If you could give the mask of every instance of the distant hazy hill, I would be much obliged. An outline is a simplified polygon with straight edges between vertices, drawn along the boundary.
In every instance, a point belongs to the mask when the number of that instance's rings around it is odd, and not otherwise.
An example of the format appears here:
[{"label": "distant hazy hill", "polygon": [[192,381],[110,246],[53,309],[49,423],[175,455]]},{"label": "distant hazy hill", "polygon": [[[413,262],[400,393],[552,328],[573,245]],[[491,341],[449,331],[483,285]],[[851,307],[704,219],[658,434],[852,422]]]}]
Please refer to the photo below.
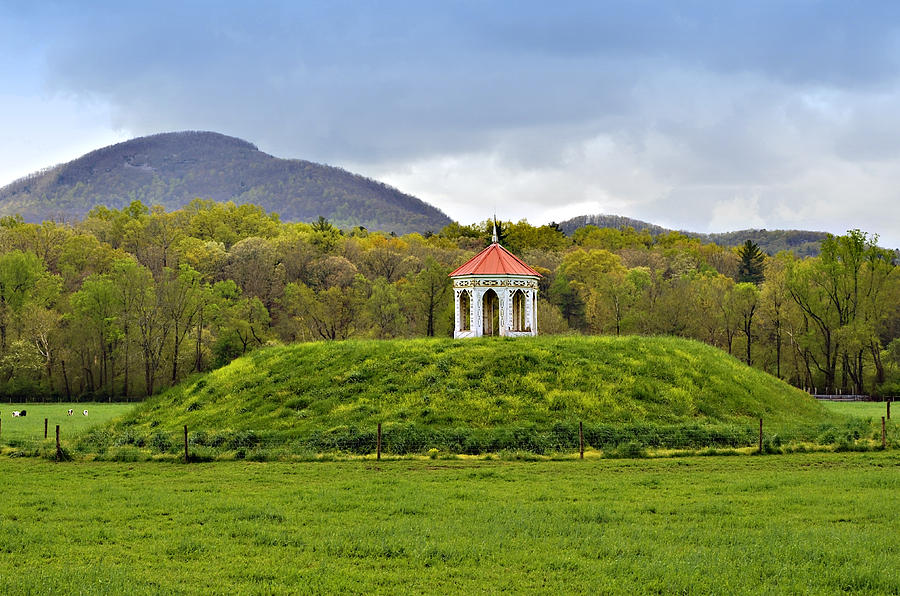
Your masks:
[{"label": "distant hazy hill", "polygon": [[255,145],[242,140],[211,132],[176,132],[137,138],[91,152],[73,161],[35,173],[0,189],[0,215],[20,214],[28,221],[80,217],[97,204],[120,208],[137,199],[148,205],[159,204],[169,209],[179,208],[197,197],[239,203],[254,203],[279,214],[285,221],[312,221],[322,215],[340,227],[364,226],[370,229],[400,233],[437,231],[452,221],[444,213],[420,200],[379,182],[337,168],[301,160],[280,159],[259,151]]},{"label": "distant hazy hill", "polygon": [[[728,247],[742,245],[748,238],[756,243],[764,252],[773,255],[783,250],[789,250],[799,256],[816,256],[820,250],[820,243],[828,234],[823,232],[796,230],[764,230],[748,229],[732,232],[708,234],[680,231],[684,235],[699,239],[705,243],[713,243]],[[619,229],[631,227],[638,231],[648,230],[653,236],[674,231],[663,227],[643,221],[621,216],[600,214],[580,216],[564,221],[559,224],[561,230],[567,235],[571,235],[579,228],[589,225],[605,228],[614,228]]]}]

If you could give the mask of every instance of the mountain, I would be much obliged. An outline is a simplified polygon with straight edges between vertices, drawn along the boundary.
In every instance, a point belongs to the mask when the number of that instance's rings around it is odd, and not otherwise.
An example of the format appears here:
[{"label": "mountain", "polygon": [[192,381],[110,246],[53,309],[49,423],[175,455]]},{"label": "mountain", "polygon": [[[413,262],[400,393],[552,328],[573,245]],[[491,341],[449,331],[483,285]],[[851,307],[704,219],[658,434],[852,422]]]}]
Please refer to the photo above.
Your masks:
[{"label": "mountain", "polygon": [[[788,250],[799,256],[817,256],[820,250],[821,241],[829,235],[825,232],[798,230],[767,230],[748,229],[738,231],[706,234],[684,231],[678,232],[686,236],[699,239],[705,243],[711,243],[728,247],[739,246],[749,239],[757,244],[763,252],[773,255],[783,250]],[[673,232],[673,230],[639,220],[621,216],[601,214],[578,216],[558,224],[561,231],[567,235],[571,235],[579,228],[592,225],[602,228],[611,228],[620,229],[631,227],[640,232],[646,230],[653,236]]]},{"label": "mountain", "polygon": [[197,198],[255,204],[280,215],[284,221],[314,221],[321,215],[343,229],[358,226],[401,234],[412,232],[437,231],[452,221],[443,212],[419,199],[379,182],[334,167],[301,160],[275,158],[246,141],[212,132],[173,132],[137,138],[93,151],[73,161],[40,171],[0,188],[0,215],[20,214],[28,221],[79,218],[97,204],[121,209],[135,199],[149,205],[161,204],[169,210],[176,209]]}]

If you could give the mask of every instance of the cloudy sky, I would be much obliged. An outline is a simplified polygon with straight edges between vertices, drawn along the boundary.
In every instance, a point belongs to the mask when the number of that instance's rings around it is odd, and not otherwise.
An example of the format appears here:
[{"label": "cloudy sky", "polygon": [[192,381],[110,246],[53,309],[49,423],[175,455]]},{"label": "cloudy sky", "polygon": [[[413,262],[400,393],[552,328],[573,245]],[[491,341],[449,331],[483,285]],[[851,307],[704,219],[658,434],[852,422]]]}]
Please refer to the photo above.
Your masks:
[{"label": "cloudy sky", "polygon": [[382,180],[431,203],[465,224],[491,216],[542,223],[593,212],[625,215],[684,230],[723,231],[752,227],[813,229],[841,233],[852,227],[879,234],[883,245],[900,248],[900,2],[748,1],[666,2],[393,1],[251,2],[46,2],[0,0],[0,184],[107,144],[146,134],[179,130],[210,130],[245,138],[272,155],[334,164]]}]

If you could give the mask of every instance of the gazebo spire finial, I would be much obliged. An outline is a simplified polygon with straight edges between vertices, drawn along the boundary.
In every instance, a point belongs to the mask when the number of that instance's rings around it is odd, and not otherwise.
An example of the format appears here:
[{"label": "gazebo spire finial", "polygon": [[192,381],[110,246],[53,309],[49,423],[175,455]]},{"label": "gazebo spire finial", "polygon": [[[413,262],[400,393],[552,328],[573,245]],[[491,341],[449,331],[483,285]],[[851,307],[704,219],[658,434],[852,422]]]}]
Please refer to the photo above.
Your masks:
[{"label": "gazebo spire finial", "polygon": [[498,244],[498,239],[496,221],[496,216],[495,214],[493,224],[492,243],[494,244]]}]

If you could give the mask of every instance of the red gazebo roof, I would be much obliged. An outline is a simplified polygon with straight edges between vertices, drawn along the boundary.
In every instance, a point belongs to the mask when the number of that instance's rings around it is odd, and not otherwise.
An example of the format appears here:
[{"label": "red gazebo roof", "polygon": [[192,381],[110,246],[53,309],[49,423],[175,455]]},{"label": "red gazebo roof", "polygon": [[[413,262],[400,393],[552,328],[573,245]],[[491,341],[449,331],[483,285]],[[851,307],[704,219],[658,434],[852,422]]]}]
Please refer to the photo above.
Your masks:
[{"label": "red gazebo roof", "polygon": [[466,275],[521,275],[542,277],[537,271],[527,265],[517,257],[497,243],[493,243],[448,275],[452,277]]}]

